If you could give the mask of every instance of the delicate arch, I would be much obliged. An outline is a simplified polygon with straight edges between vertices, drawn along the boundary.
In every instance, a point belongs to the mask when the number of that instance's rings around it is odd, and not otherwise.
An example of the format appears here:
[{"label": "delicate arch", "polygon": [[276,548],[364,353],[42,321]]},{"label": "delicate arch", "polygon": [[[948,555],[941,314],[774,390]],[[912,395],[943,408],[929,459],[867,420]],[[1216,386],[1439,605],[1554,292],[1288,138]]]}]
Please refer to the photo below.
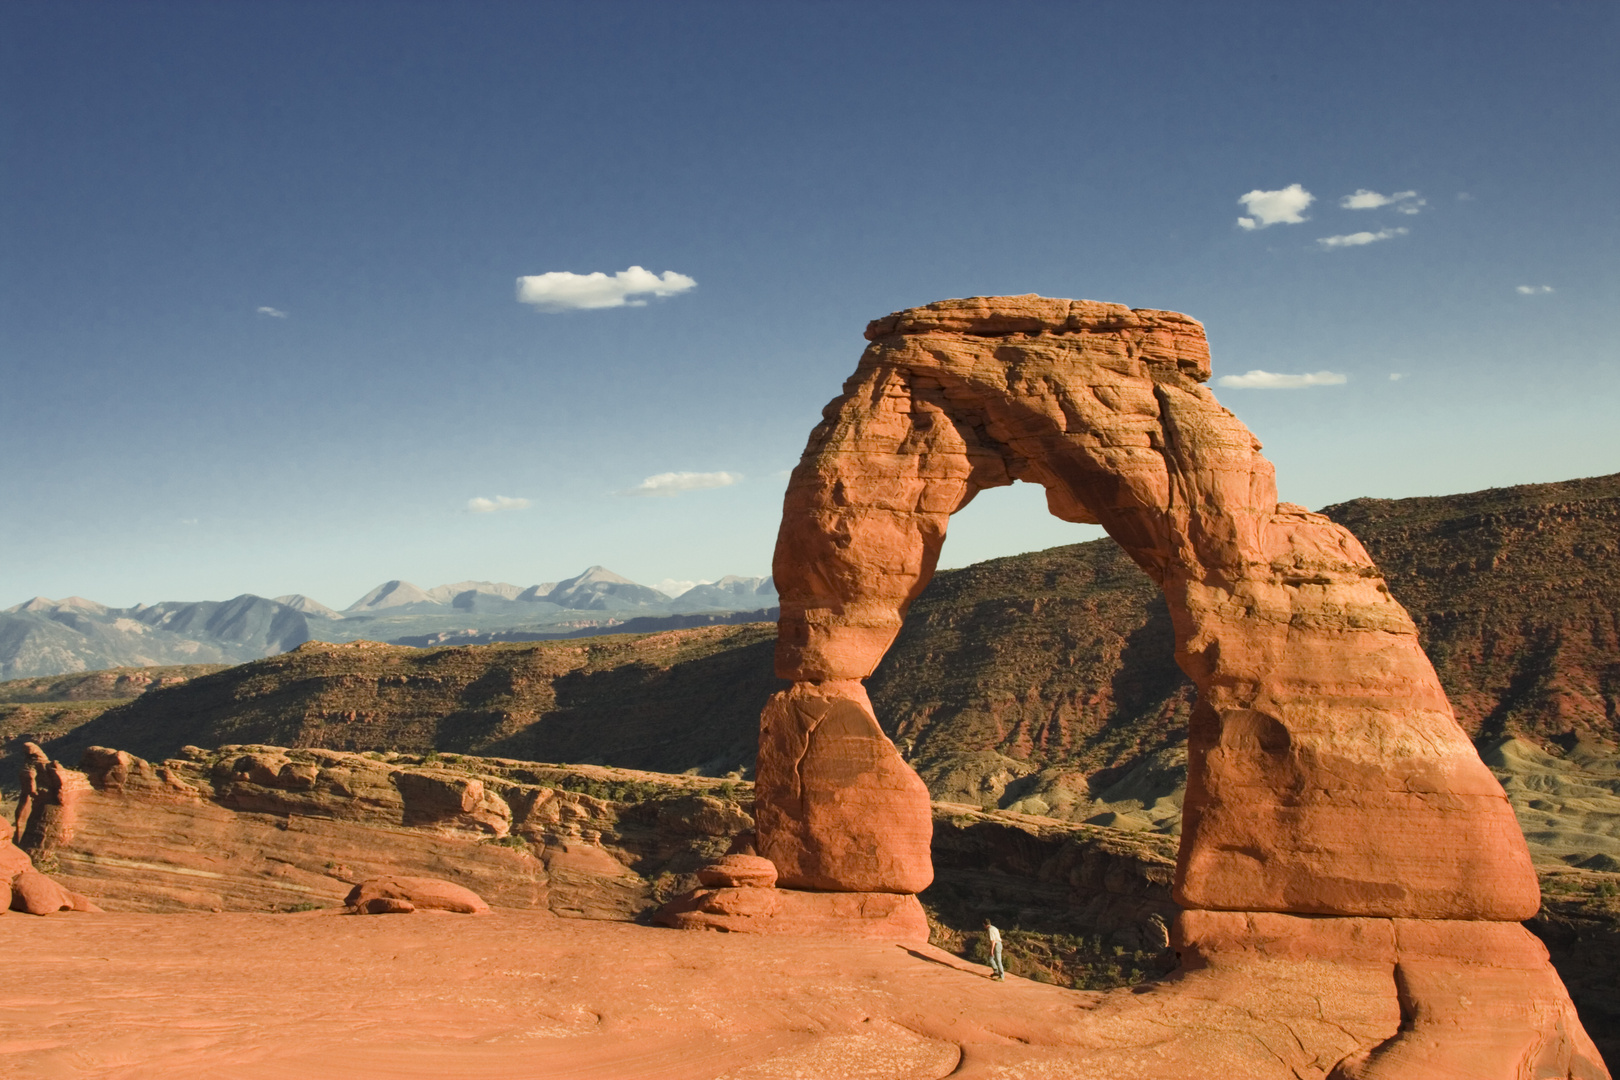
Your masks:
[{"label": "delicate arch", "polygon": [[[789,483],[773,569],[782,605],[776,669],[796,686],[770,703],[761,722],[759,841],[791,886],[908,891],[927,885],[926,791],[880,734],[859,681],[872,673],[937,564],[949,517],[982,489],[1024,480],[1041,484],[1057,517],[1102,525],[1163,590],[1176,628],[1178,662],[1197,685],[1176,899],[1188,908],[1515,921],[1535,914],[1540,896],[1523,839],[1504,795],[1458,725],[1412,624],[1357,539],[1327,518],[1276,500],[1273,470],[1251,433],[1204,388],[1210,361],[1202,325],[1177,313],[1027,296],[944,301],[872,322],[867,350],[841,396],[829,405]],[[825,716],[838,715],[838,741],[815,735]]]}]

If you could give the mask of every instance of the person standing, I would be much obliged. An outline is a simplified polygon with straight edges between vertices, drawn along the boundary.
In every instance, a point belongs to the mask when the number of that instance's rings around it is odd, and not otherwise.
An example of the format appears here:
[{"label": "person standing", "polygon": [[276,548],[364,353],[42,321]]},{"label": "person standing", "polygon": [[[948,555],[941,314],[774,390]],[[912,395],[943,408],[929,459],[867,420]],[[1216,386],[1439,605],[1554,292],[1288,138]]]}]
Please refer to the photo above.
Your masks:
[{"label": "person standing", "polygon": [[994,973],[992,977],[999,981],[1005,981],[1005,972],[1003,962],[1003,950],[1002,939],[998,928],[986,917],[983,923],[990,947],[990,965]]}]

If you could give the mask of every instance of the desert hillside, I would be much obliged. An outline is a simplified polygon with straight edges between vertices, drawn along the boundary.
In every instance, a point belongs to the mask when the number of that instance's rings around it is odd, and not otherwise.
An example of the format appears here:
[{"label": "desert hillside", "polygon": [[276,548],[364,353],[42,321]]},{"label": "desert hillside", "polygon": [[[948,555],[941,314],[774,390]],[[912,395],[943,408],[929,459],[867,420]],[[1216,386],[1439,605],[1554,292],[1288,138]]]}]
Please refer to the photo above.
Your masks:
[{"label": "desert hillside", "polygon": [[[758,708],[773,689],[771,625],[754,623],[578,640],[432,649],[312,642],[292,652],[153,689],[130,701],[64,699],[52,679],[0,683],[0,735],[6,739],[0,782],[10,789],[19,739],[33,734],[66,761],[97,742],[162,760],[184,746],[255,742],[346,750],[453,751],[712,775],[749,774]],[[1109,540],[995,560],[939,574],[915,604],[901,635],[868,685],[879,716],[938,799],[1147,830],[1172,830],[1179,815],[1182,734],[1192,689],[1173,663],[1169,618],[1154,586]],[[1604,754],[1616,741],[1620,677],[1620,475],[1438,498],[1358,500],[1325,511],[1353,529],[1386,572],[1393,592],[1411,611],[1464,727],[1487,749],[1514,735],[1560,759],[1582,744]]]}]

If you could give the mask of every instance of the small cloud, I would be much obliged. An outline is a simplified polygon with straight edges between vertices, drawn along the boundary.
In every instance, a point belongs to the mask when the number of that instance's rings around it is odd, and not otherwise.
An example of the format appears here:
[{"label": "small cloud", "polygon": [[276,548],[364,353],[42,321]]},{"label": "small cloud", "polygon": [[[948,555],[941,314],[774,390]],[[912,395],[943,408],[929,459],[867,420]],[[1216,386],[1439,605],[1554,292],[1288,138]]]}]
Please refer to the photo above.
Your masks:
[{"label": "small cloud", "polygon": [[1224,375],[1216,381],[1218,386],[1233,388],[1264,389],[1297,389],[1315,386],[1341,385],[1347,382],[1347,375],[1325,371],[1302,374],[1283,374],[1254,369],[1240,375]]},{"label": "small cloud", "polygon": [[1251,216],[1240,217],[1236,223],[1245,230],[1261,229],[1277,223],[1301,223],[1306,220],[1301,212],[1312,203],[1315,197],[1296,182],[1285,188],[1271,191],[1253,190],[1238,199]]},{"label": "small cloud", "polygon": [[1397,212],[1405,214],[1416,214],[1428,203],[1414,191],[1397,192],[1388,196],[1366,189],[1358,189],[1354,194],[1342,197],[1338,206],[1347,209],[1374,209],[1390,205],[1394,205]]},{"label": "small cloud", "polygon": [[189,526],[198,525],[199,519],[195,518],[181,518],[183,519],[178,519],[180,524]]},{"label": "small cloud", "polygon": [[619,494],[630,496],[673,496],[688,491],[731,486],[743,480],[741,474],[721,471],[717,472],[667,472],[648,477],[638,485]]},{"label": "small cloud", "polygon": [[1405,373],[1390,373],[1388,376],[1389,381],[1400,381],[1407,377]]},{"label": "small cloud", "polygon": [[1407,234],[1411,231],[1407,227],[1383,228],[1377,232],[1363,231],[1357,233],[1318,238],[1317,243],[1326,249],[1361,246]]},{"label": "small cloud", "polygon": [[1474,201],[1474,196],[1470,193],[1465,191],[1463,192],[1458,192],[1456,196],[1456,200],[1461,202]]},{"label": "small cloud", "polygon": [[648,294],[659,297],[671,296],[694,288],[697,283],[693,278],[669,270],[659,276],[637,265],[609,276],[602,272],[579,274],[568,272],[552,272],[518,278],[516,294],[519,301],[550,312],[646,305],[646,300],[629,298]]},{"label": "small cloud", "polygon": [[525,509],[531,506],[530,500],[523,498],[517,498],[498,495],[493,498],[476,497],[468,500],[466,508],[470,513],[488,513],[504,511]]},{"label": "small cloud", "polygon": [[256,310],[256,314],[279,319],[284,319],[288,318],[288,314],[284,311],[268,306],[259,306]]},{"label": "small cloud", "polygon": [[1535,286],[1527,285],[1520,285],[1516,287],[1516,292],[1522,295],[1541,295],[1553,293],[1555,291],[1553,287],[1546,285],[1539,285]]},{"label": "small cloud", "polygon": [[665,579],[654,584],[652,588],[672,598],[676,598],[699,585],[711,584],[710,580],[687,580]]}]

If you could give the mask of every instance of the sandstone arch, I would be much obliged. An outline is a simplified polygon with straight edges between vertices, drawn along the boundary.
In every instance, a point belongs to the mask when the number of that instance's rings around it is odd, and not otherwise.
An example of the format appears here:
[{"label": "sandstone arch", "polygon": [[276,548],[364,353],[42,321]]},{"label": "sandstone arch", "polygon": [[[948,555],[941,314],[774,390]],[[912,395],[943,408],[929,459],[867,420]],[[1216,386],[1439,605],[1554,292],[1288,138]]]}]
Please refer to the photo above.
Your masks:
[{"label": "sandstone arch", "polygon": [[[794,683],[763,710],[756,782],[757,843],[785,887],[878,896],[919,892],[931,881],[929,793],[880,730],[861,682],[877,665],[937,564],[949,517],[983,489],[1022,480],[1041,484],[1056,517],[1101,525],[1164,591],[1176,630],[1176,660],[1199,689],[1189,731],[1189,773],[1174,894],[1184,911],[1174,932],[1185,975],[1180,989],[1196,1000],[1252,1002],[1255,982],[1305,993],[1332,1031],[1360,1033],[1328,1054],[1312,1049],[1307,1075],[1341,1078],[1607,1076],[1539,942],[1517,924],[1539,909],[1539,887],[1510,805],[1457,723],[1411,621],[1354,535],[1322,516],[1277,500],[1273,470],[1252,434],[1202,386],[1211,371],[1203,326],[1182,314],[1022,295],[945,301],[873,321],[858,369],[828,406],[789,482],[773,568],[781,602],[776,673]],[[1091,1018],[1104,1045],[1159,1040],[1129,1016],[1147,1002],[1134,998]],[[1181,1075],[1203,1051],[1195,1035],[1180,1066],[1167,1057],[1120,1075]],[[1349,970],[1369,980],[1361,1005],[1320,989]]]},{"label": "sandstone arch", "polygon": [[[1276,498],[1273,470],[1252,434],[1201,385],[1211,370],[1202,325],[1176,313],[1029,296],[948,301],[897,313],[868,326],[869,346],[841,396],[829,405],[789,483],[773,572],[782,598],[777,674],[798,684],[765,712],[760,770],[762,851],[781,866],[785,882],[820,888],[911,892],[926,884],[926,801],[877,744],[853,734],[876,729],[859,682],[874,669],[936,565],[950,516],[983,489],[1022,480],[1041,484],[1058,518],[1101,525],[1164,590],[1177,631],[1177,660],[1200,690],[1190,732],[1188,789],[1175,896],[1187,908],[1368,916],[1520,921],[1536,912],[1540,895],[1524,843],[1503,793],[1458,726],[1410,620],[1359,543],[1345,528]],[[872,767],[836,767],[858,743]],[[817,734],[829,720],[840,734],[835,741]]]}]

